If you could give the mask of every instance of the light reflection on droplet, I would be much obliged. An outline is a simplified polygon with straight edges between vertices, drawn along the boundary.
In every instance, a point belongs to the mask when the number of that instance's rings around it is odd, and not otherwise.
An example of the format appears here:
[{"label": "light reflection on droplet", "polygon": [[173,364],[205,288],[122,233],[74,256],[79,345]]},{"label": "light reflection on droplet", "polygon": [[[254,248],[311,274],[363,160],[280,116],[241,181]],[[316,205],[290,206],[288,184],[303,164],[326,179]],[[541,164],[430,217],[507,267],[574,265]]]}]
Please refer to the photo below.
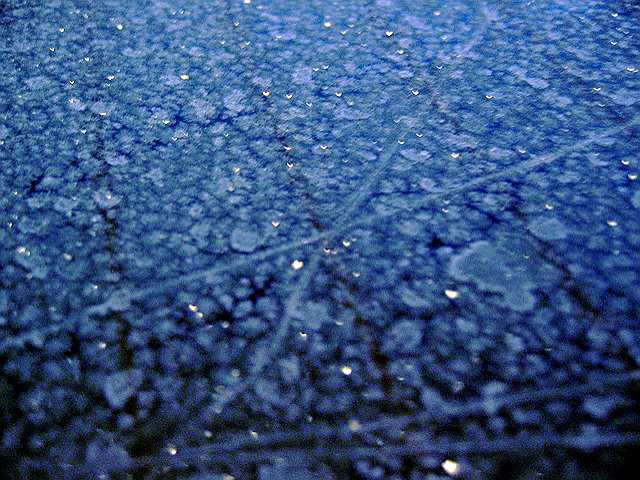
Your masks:
[{"label": "light reflection on droplet", "polygon": [[349,430],[353,432],[359,431],[362,427],[361,423],[357,420],[355,419],[351,419],[348,423]]},{"label": "light reflection on droplet", "polygon": [[460,467],[458,463],[448,459],[444,461],[443,461],[441,465],[444,471],[448,474],[452,476],[453,476],[459,473],[460,469]]}]

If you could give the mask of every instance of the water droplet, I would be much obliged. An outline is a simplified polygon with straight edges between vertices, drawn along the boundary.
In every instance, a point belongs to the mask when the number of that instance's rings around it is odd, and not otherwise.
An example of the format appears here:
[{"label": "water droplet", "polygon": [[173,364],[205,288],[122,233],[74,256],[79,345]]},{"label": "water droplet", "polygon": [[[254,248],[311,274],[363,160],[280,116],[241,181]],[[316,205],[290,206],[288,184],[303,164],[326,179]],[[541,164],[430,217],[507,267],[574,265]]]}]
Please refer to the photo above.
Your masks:
[{"label": "water droplet", "polygon": [[458,463],[448,459],[444,461],[443,461],[441,465],[444,471],[451,476],[453,476],[459,473],[460,469],[460,467]]}]

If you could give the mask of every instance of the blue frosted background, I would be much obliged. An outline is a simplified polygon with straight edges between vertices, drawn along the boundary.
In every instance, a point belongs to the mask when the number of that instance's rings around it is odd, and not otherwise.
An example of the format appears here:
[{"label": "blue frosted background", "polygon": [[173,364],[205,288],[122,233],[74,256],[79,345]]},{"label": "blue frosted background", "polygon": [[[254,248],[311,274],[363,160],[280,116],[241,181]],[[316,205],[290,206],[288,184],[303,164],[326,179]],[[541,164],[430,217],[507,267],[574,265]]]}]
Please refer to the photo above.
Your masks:
[{"label": "blue frosted background", "polygon": [[0,0],[0,465],[0,478],[300,479],[439,480],[446,478],[618,478],[639,456],[640,266],[640,6],[634,1],[191,0],[48,0]]}]

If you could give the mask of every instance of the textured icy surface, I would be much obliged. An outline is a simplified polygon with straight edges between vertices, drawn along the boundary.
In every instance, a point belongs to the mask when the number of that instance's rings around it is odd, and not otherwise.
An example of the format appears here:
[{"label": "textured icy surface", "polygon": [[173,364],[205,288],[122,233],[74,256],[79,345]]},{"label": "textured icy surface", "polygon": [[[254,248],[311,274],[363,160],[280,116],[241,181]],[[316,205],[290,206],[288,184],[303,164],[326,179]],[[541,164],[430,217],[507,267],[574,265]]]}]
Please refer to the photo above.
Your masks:
[{"label": "textured icy surface", "polygon": [[289,0],[77,0],[0,0],[0,466],[2,478],[370,479],[513,478],[622,478],[622,468],[638,456],[640,331],[640,8],[635,1]]}]

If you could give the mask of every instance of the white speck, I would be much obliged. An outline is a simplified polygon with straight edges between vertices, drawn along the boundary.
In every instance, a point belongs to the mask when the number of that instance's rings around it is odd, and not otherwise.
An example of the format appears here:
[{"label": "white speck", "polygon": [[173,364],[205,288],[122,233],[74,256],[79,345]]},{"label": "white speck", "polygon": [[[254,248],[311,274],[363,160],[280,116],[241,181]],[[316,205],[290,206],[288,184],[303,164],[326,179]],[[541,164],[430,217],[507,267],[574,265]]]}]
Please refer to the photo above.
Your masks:
[{"label": "white speck", "polygon": [[459,297],[459,292],[454,290],[447,289],[446,291],[445,289],[445,295],[450,299],[455,299]]},{"label": "white speck", "polygon": [[304,262],[301,260],[296,259],[291,263],[291,267],[295,270],[299,270],[304,266]]},{"label": "white speck", "polygon": [[113,193],[106,189],[102,188],[94,193],[93,197],[97,204],[102,208],[108,209],[116,206],[121,202],[121,198]]},{"label": "white speck", "polygon": [[122,24],[117,24],[119,25],[116,25],[117,30],[122,31],[124,27]]},{"label": "white speck", "polygon": [[448,459],[444,461],[441,465],[444,471],[451,476],[453,476],[460,472],[460,468],[459,464],[451,460]]},{"label": "white speck", "polygon": [[357,431],[359,431],[362,427],[361,423],[357,420],[355,419],[351,419],[350,421],[349,419],[348,425],[349,429],[354,432]]}]

